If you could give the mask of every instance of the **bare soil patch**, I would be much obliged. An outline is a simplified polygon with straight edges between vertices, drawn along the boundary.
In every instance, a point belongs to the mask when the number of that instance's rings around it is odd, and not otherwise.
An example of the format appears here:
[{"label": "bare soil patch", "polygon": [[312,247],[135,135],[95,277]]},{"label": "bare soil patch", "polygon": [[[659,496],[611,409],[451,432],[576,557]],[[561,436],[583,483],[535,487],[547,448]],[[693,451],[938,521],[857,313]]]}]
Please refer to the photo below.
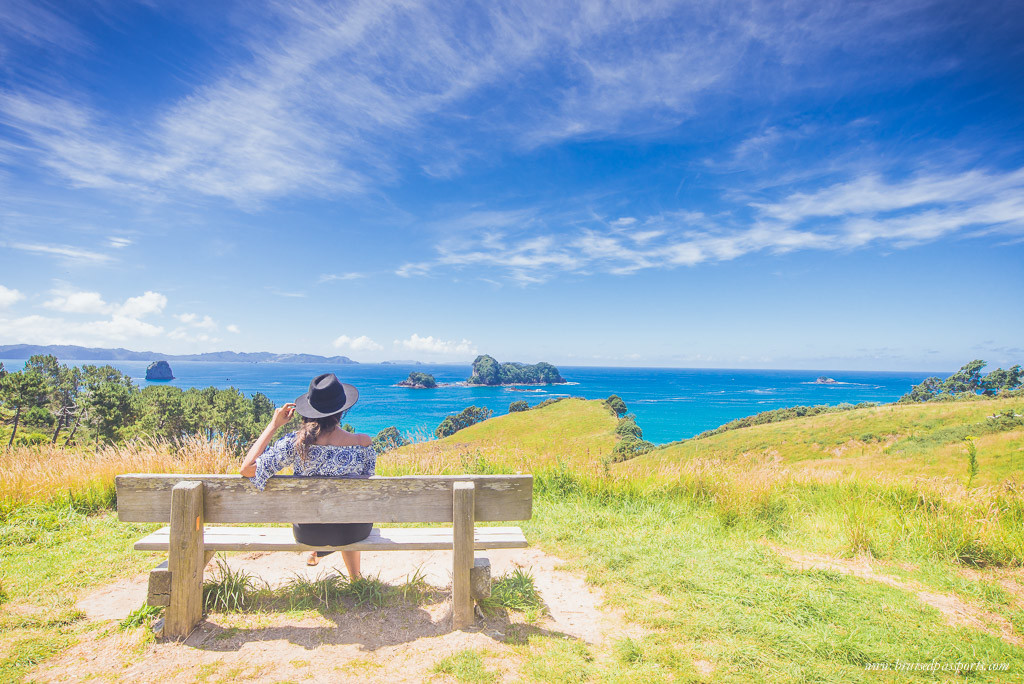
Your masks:
[{"label": "bare soil patch", "polygon": [[[619,614],[603,608],[604,594],[575,574],[561,569],[562,560],[536,549],[488,550],[494,578],[520,567],[531,571],[548,613],[532,625],[516,614],[489,616],[463,632],[450,630],[451,551],[363,553],[363,574],[399,585],[417,570],[444,600],[424,605],[393,605],[381,609],[353,608],[340,612],[210,614],[187,639],[146,641],[143,630],[119,632],[115,624],[146,600],[146,574],[103,587],[77,602],[96,629],[86,630],[77,645],[37,667],[30,677],[38,682],[75,681],[88,677],[118,681],[162,681],[171,679],[217,681],[424,681],[437,661],[466,648],[482,650],[488,668],[498,671],[504,681],[518,681],[523,654],[516,646],[535,634],[577,639],[598,645],[624,635],[638,636],[641,630],[626,623]],[[329,573],[345,573],[340,554],[325,557],[317,567],[307,567],[304,553],[251,553],[228,556],[227,561],[232,570],[246,570],[276,588],[298,575],[314,578]]]},{"label": "bare soil patch", "polygon": [[1006,618],[973,605],[952,594],[929,591],[917,583],[898,578],[875,571],[871,565],[872,559],[868,556],[859,556],[853,559],[842,559],[790,549],[767,543],[770,548],[788,561],[792,566],[802,570],[829,570],[880,583],[914,593],[921,602],[938,610],[950,626],[967,626],[988,633],[1016,646],[1024,646],[1024,639],[1015,633],[1011,624]]}]

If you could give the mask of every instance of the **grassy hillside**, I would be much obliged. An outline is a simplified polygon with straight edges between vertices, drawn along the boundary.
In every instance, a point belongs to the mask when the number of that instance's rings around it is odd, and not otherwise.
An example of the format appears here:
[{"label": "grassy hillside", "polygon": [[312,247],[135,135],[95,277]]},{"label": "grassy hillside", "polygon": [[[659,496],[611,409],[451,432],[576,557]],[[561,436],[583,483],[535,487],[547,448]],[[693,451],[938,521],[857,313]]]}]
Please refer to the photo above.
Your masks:
[{"label": "grassy hillside", "polygon": [[[531,472],[535,477],[535,514],[521,524],[531,544],[557,554],[604,591],[607,602],[629,622],[631,635],[598,646],[539,632],[517,647],[524,660],[518,678],[527,681],[708,681],[713,682],[792,681],[840,682],[951,681],[950,670],[886,671],[896,663],[983,664],[990,669],[968,673],[976,681],[1014,681],[1024,676],[1024,514],[1022,430],[1015,417],[988,419],[995,414],[1024,414],[1024,400],[881,406],[745,428],[678,443],[623,463],[609,464],[616,420],[599,401],[568,400],[540,409],[493,418],[442,440],[405,447],[380,457],[379,473]],[[113,473],[137,470],[200,470],[230,467],[221,454],[194,444],[181,461],[164,447],[130,447],[96,454],[20,449],[2,455],[6,472],[23,474],[4,481],[0,540],[0,681],[18,681],[40,662],[95,628],[73,609],[76,595],[94,585],[138,572],[147,560],[129,546],[148,527],[122,524],[103,506]],[[967,436],[976,443],[981,472],[970,487],[965,485]]]},{"label": "grassy hillside", "polygon": [[665,472],[680,464],[696,459],[719,460],[727,463],[748,462],[780,463],[798,469],[874,476],[963,478],[966,473],[966,437],[972,437],[977,447],[980,468],[975,483],[993,485],[1024,474],[1024,398],[916,404],[893,404],[796,419],[733,430],[704,438],[678,442],[623,464],[622,469],[635,473]]},{"label": "grassy hillside", "polygon": [[618,419],[599,400],[566,399],[543,408],[499,416],[466,428],[447,438],[410,445],[389,453],[380,459],[378,465],[389,473],[440,473],[463,472],[484,466],[503,472],[528,472],[560,463],[577,470],[590,471],[600,464],[602,456],[610,454],[617,440],[614,431]]}]

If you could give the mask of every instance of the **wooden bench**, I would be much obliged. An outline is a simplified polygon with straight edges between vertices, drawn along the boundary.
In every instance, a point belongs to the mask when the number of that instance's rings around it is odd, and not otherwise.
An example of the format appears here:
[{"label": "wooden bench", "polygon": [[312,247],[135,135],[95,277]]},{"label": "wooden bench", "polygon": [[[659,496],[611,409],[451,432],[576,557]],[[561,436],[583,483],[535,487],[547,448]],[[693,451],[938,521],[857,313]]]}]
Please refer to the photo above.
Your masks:
[{"label": "wooden bench", "polygon": [[[202,582],[204,569],[215,551],[365,550],[369,551],[453,549],[453,629],[460,629],[473,623],[473,576],[481,586],[478,597],[489,592],[489,565],[485,559],[474,560],[474,549],[526,547],[526,540],[518,527],[475,527],[475,521],[528,520],[532,514],[532,475],[405,476],[358,479],[283,476],[270,478],[264,492],[257,491],[248,479],[233,475],[129,474],[116,477],[118,517],[124,522],[167,522],[171,524],[136,542],[135,550],[168,550],[168,562],[150,573],[149,602],[166,606],[163,634],[174,637],[187,636],[203,617]],[[341,547],[313,547],[295,542],[290,528],[258,527],[206,527],[206,523],[344,523],[348,522],[409,523],[450,522],[451,528],[376,528],[367,540]]]}]

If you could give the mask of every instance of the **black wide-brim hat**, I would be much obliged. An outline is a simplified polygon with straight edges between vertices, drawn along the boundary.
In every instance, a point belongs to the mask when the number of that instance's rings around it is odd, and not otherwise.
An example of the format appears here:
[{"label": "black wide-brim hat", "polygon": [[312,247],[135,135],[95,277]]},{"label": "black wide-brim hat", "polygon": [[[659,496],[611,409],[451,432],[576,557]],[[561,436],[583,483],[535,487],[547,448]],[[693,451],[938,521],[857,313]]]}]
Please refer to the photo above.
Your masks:
[{"label": "black wide-brim hat", "polygon": [[308,392],[295,399],[296,411],[300,416],[312,419],[333,416],[349,409],[358,401],[359,392],[354,386],[339,381],[334,373],[327,373],[316,376],[310,383]]}]

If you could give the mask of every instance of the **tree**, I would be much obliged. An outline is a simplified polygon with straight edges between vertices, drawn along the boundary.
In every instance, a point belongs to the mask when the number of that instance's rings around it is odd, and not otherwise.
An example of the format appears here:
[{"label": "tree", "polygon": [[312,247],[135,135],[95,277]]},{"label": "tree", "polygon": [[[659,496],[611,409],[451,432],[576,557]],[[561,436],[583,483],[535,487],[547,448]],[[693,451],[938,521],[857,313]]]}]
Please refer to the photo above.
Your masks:
[{"label": "tree", "polygon": [[264,426],[268,424],[273,415],[275,409],[275,405],[267,396],[260,392],[256,392],[251,396],[253,419],[256,427],[261,431]]},{"label": "tree", "polygon": [[643,434],[632,413],[620,418],[615,429],[615,434],[624,437],[628,435],[636,438],[642,440]]},{"label": "tree", "polygon": [[617,395],[613,394],[608,397],[604,402],[606,406],[616,414],[616,416],[621,416],[627,413],[628,410],[626,405],[622,399]]},{"label": "tree", "polygon": [[986,364],[983,360],[977,359],[966,364],[958,371],[946,379],[942,386],[942,391],[950,394],[969,393],[976,393],[982,388],[981,373]]},{"label": "tree", "polygon": [[159,385],[153,384],[144,388],[141,393],[143,409],[142,421],[144,431],[167,440],[174,441],[179,440],[186,432],[186,415],[184,403],[184,394],[180,388],[166,385]]},{"label": "tree", "polygon": [[450,414],[442,422],[435,431],[435,435],[439,438],[447,437],[460,430],[487,419],[493,415],[492,410],[482,407],[471,406],[456,414]]},{"label": "tree", "polygon": [[519,400],[511,403],[510,404],[508,409],[509,413],[516,412],[520,412],[529,410],[529,404],[524,400]]},{"label": "tree", "polygon": [[51,355],[33,355],[27,361],[25,367],[41,374],[47,382],[48,408],[56,420],[46,423],[52,425],[54,429],[51,439],[51,444],[55,444],[60,432],[70,423],[78,409],[77,402],[82,375],[81,370],[77,367],[60,364],[57,358]]},{"label": "tree", "polygon": [[0,381],[0,403],[14,410],[12,430],[8,444],[9,448],[14,442],[22,414],[32,408],[44,404],[47,396],[47,387],[45,379],[38,371],[27,369],[22,371],[6,373]]},{"label": "tree", "polygon": [[97,438],[110,443],[120,440],[137,419],[139,406],[139,391],[130,378],[111,366],[95,366],[87,365],[82,368],[84,382],[85,404],[88,415],[88,423]]},{"label": "tree", "polygon": [[372,444],[378,454],[382,454],[393,449],[401,447],[409,444],[408,440],[404,439],[395,426],[382,429],[372,440]]},{"label": "tree", "polygon": [[1012,390],[1020,388],[1024,380],[1024,376],[1020,365],[1015,365],[1006,370],[999,368],[986,375],[982,380],[982,384],[985,394],[990,396],[1004,390]]},{"label": "tree", "polygon": [[236,452],[240,452],[253,436],[252,404],[234,387],[218,391],[215,398],[213,416],[213,428],[223,436],[227,444]]}]

